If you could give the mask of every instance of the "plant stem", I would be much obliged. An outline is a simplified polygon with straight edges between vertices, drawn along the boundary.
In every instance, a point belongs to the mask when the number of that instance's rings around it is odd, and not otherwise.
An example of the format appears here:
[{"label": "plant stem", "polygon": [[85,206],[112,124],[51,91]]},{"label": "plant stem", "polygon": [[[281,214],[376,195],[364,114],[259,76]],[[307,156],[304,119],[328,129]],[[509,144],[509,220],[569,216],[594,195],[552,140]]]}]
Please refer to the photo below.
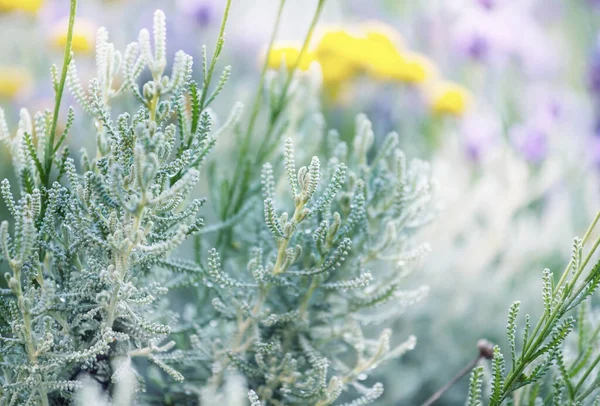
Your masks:
[{"label": "plant stem", "polygon": [[107,310],[107,317],[105,326],[112,329],[113,324],[116,318],[116,313],[120,289],[128,270],[131,253],[135,247],[140,241],[138,241],[138,231],[140,230],[145,206],[147,202],[147,197],[143,193],[138,208],[134,214],[131,233],[133,239],[125,251],[120,255],[116,257],[114,267],[120,270],[117,281],[110,298]]},{"label": "plant stem", "polygon": [[55,103],[49,139],[46,144],[46,148],[44,156],[44,173],[40,175],[43,176],[43,182],[47,189],[50,185],[50,173],[52,169],[53,159],[53,152],[55,149],[54,143],[55,141],[58,118],[68,70],[72,57],[72,42],[74,25],[77,5],[77,0],[71,0],[67,36],[62,68],[61,75],[58,87],[55,97]]},{"label": "plant stem", "polygon": [[[597,224],[600,219],[600,211],[599,211],[586,231],[582,240],[582,246],[584,246],[588,240]],[[556,291],[562,286],[566,279],[569,273],[568,271],[572,265],[572,258],[568,263],[564,273],[556,286]],[[585,263],[586,265],[590,258],[588,258]]]},{"label": "plant stem", "polygon": [[[263,90],[265,75],[268,68],[268,56],[273,46],[281,19],[281,15],[285,0],[281,0],[274,28],[271,37],[261,72],[258,89],[256,94],[252,111],[247,131],[242,141],[234,174],[228,193],[228,202],[225,210],[222,216],[222,220],[226,219],[230,216],[236,214],[240,207],[242,202],[246,196],[246,192],[241,190],[236,194],[240,180],[242,179],[244,171],[245,156],[247,155],[249,146],[253,136],[254,128],[260,109],[260,103]],[[308,49],[317,24],[320,17],[326,0],[319,0],[302,47],[294,66],[290,69],[285,83],[283,87],[275,109],[270,116],[266,134],[258,150],[256,157],[255,166],[259,168],[268,154],[263,153],[268,149],[268,143],[275,128],[275,125],[284,109],[288,91],[302,58]],[[222,240],[223,236],[221,233],[217,239],[218,245]]]},{"label": "plant stem", "polygon": [[242,152],[249,142],[259,113],[266,73],[268,69],[268,58],[274,44],[278,31],[282,13],[286,0],[281,0],[279,6],[273,30],[271,35],[260,75],[259,83],[253,103],[253,108],[242,146],[241,150]]},{"label": "plant stem", "polygon": [[[555,319],[565,313],[564,312],[583,290],[587,283],[582,284],[573,296],[572,291],[592,255],[600,244],[600,237],[595,243],[585,259],[564,291],[563,299],[557,305],[547,316],[546,312],[540,319],[530,337],[530,341],[524,345],[521,356],[515,369],[509,373],[504,383],[503,388],[504,393],[500,401],[501,403],[509,393],[512,386],[524,370],[528,364],[537,358],[536,351],[548,336],[553,328]],[[598,212],[592,223],[588,228],[582,240],[582,246],[587,241],[600,218],[600,212]],[[572,263],[572,259],[568,264],[554,290],[554,294],[560,289],[565,282],[570,270]],[[572,299],[567,303],[565,302],[568,297]],[[490,406],[495,406],[491,403]]]},{"label": "plant stem", "polygon": [[[233,199],[239,182],[242,177],[241,173],[244,157],[247,153],[255,124],[260,110],[262,96],[266,73],[268,69],[268,58],[278,33],[282,13],[286,0],[280,0],[280,2],[274,26],[270,38],[264,62],[260,74],[259,83],[253,103],[253,108],[245,135],[240,146],[239,153],[234,172],[234,176],[230,187],[228,191],[228,202]],[[230,214],[228,207],[234,206],[229,204],[221,217],[221,220],[225,221]],[[222,237],[222,233],[219,233],[218,242]],[[235,207],[232,207],[234,210],[233,214],[235,214]]]},{"label": "plant stem", "polygon": [[[599,211],[586,231],[582,240],[582,246],[584,246],[588,240],[597,224],[600,219],[600,211]],[[563,273],[554,290],[555,292],[559,290],[566,281],[567,276],[568,277],[570,269],[572,265],[572,258],[568,263]],[[531,335],[532,338],[536,336],[543,324],[547,316],[545,313],[544,313],[536,325]],[[526,344],[522,352],[525,353],[530,349],[530,345]],[[573,279],[574,284],[579,276],[580,272],[578,272]],[[581,270],[584,267],[580,267]],[[597,243],[595,246],[597,247]],[[587,260],[586,263],[587,266]]]},{"label": "plant stem", "polygon": [[582,386],[585,382],[588,377],[599,363],[600,363],[600,355],[598,355],[592,363],[587,369],[582,376],[578,382],[575,387],[575,392],[577,392]]},{"label": "plant stem", "polygon": [[283,88],[277,105],[278,110],[282,110],[287,93],[293,79],[294,74],[297,70],[300,64],[302,59],[306,52],[308,48],[323,8],[326,0],[319,0],[316,10],[310,25],[302,47],[293,67],[288,76]]},{"label": "plant stem", "polygon": [[216,46],[215,47],[209,68],[206,75],[203,79],[203,86],[202,93],[200,101],[200,106],[201,110],[205,108],[204,104],[206,101],[208,90],[215,67],[219,56],[222,50],[223,43],[224,39],[225,29],[228,18],[230,8],[231,4],[231,0],[227,0],[224,13],[221,24]]},{"label": "plant stem", "polygon": [[421,406],[431,406],[437,401],[453,386],[461,379],[469,373],[478,363],[483,356],[480,354],[468,364],[456,375],[446,384],[425,401]]},{"label": "plant stem", "polygon": [[263,154],[263,150],[266,149],[276,122],[281,114],[284,110],[288,91],[294,76],[308,48],[325,3],[325,0],[320,0],[310,25],[302,47],[299,53],[294,65],[290,71],[283,87],[278,101],[275,105],[276,109],[273,113],[273,117],[270,122],[268,131],[265,138],[261,144],[257,155],[258,159],[261,159]]},{"label": "plant stem", "polygon": [[[22,265],[20,263],[12,267],[13,272],[13,276],[16,281],[16,285],[12,289],[17,299],[17,304],[23,318],[23,334],[25,341],[26,350],[30,364],[37,365],[38,363],[38,354],[32,332],[32,323],[29,309],[25,303],[21,282],[21,269]],[[47,406],[49,403],[46,389],[45,389],[43,384],[38,387],[39,399],[42,406]]]}]

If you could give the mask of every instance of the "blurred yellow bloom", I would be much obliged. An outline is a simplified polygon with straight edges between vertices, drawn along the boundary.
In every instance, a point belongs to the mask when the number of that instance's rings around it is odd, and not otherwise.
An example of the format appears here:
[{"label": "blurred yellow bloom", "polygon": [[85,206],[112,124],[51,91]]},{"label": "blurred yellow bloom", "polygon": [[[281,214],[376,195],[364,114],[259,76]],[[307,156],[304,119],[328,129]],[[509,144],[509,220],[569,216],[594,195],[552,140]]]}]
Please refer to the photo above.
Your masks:
[{"label": "blurred yellow bloom", "polygon": [[423,55],[414,53],[406,53],[402,54],[397,52],[392,52],[378,53],[372,52],[369,59],[368,72],[378,79],[385,80],[391,80],[415,84],[422,83],[436,75],[436,68],[432,61]]},{"label": "blurred yellow bloom", "polygon": [[392,52],[372,49],[365,59],[364,64],[367,72],[375,78],[381,80],[397,79],[400,75],[401,70],[403,69],[404,61],[398,52]]},{"label": "blurred yellow bloom", "polygon": [[20,92],[30,87],[33,80],[29,72],[22,67],[18,66],[0,66],[0,98],[13,98]]},{"label": "blurred yellow bloom", "polygon": [[[95,45],[95,40],[96,26],[92,21],[82,18],[78,18],[75,22],[73,34],[72,45],[73,51],[85,54],[92,53]],[[52,45],[59,50],[64,50],[67,41],[68,19],[65,19],[58,22],[52,33],[51,38]]]},{"label": "blurred yellow bloom", "polygon": [[323,82],[326,87],[340,84],[352,78],[356,72],[355,65],[347,63],[347,61],[341,61],[339,58],[332,55],[328,55],[317,59],[321,67]]},{"label": "blurred yellow bloom", "polygon": [[[412,84],[421,84],[425,82],[431,82],[437,75],[436,67],[430,59],[421,54],[403,50],[401,35],[391,27],[380,22],[374,21],[368,21],[357,26],[352,30],[336,27],[327,29],[321,36],[313,50],[305,54],[299,64],[300,69],[307,70],[311,62],[316,61],[321,67],[324,87],[326,92],[334,98],[339,94],[345,84],[359,74],[364,73],[378,80],[394,81]],[[289,69],[293,67],[298,59],[300,50],[300,46],[295,44],[291,45],[279,44],[273,48],[268,56],[268,67],[277,69],[283,64]]]},{"label": "blurred yellow bloom", "polygon": [[429,58],[424,55],[416,53],[406,53],[402,55],[403,59],[403,63],[396,77],[398,79],[410,83],[421,83],[435,76],[436,74],[436,68],[433,62]]},{"label": "blurred yellow bloom", "polygon": [[367,22],[359,26],[360,37],[353,35],[346,31],[338,29],[327,31],[320,40],[315,51],[316,59],[322,64],[325,82],[336,79],[338,81],[350,79],[357,72],[364,71],[376,78],[382,80],[391,80],[412,83],[421,83],[434,75],[435,69],[434,65],[429,59],[422,55],[414,53],[399,51],[402,41],[399,33],[389,26],[376,22]]},{"label": "blurred yellow bloom", "polygon": [[431,107],[432,111],[438,114],[445,114],[458,116],[462,116],[468,106],[470,98],[469,92],[463,87],[455,83],[447,82],[435,84],[432,90]]},{"label": "blurred yellow bloom", "polygon": [[44,0],[0,0],[0,11],[23,11],[31,13],[35,13],[43,6]]},{"label": "blurred yellow bloom", "polygon": [[[273,69],[279,69],[283,63],[287,69],[292,69],[295,65],[299,57],[301,48],[299,46],[287,45],[276,45],[272,47],[267,59],[268,66]],[[307,70],[314,59],[314,56],[312,52],[305,52],[302,57],[300,62],[298,68],[302,70]]]},{"label": "blurred yellow bloom", "polygon": [[325,32],[321,38],[315,50],[315,54],[318,61],[324,58],[330,59],[334,57],[339,60],[339,63],[354,64],[359,65],[363,62],[364,54],[364,49],[359,38],[352,35],[346,31],[339,29],[333,29]]},{"label": "blurred yellow bloom", "polygon": [[381,22],[372,20],[360,24],[359,28],[371,45],[376,45],[382,48],[384,47],[394,51],[402,48],[403,42],[401,35],[393,28]]}]

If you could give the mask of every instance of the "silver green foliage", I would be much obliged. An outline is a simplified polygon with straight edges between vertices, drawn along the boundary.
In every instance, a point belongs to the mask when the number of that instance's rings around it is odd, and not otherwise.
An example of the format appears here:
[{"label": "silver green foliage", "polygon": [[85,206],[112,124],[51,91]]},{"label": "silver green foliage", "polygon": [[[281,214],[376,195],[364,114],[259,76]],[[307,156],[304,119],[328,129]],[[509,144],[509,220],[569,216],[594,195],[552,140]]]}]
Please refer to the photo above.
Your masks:
[{"label": "silver green foliage", "polygon": [[[113,387],[116,395],[122,370],[115,367],[114,360],[145,357],[177,382],[185,378],[161,359],[176,344],[168,340],[174,315],[158,303],[168,290],[169,273],[151,270],[204,225],[198,214],[204,200],[188,198],[198,182],[202,160],[214,145],[214,135],[201,130],[191,132],[189,126],[179,129],[172,117],[179,116],[179,121],[208,121],[197,111],[183,118],[182,101],[191,87],[191,58],[181,52],[176,55],[170,78],[166,75],[164,13],[157,11],[154,23],[154,53],[150,52],[147,31],[140,32],[140,42],[129,45],[124,57],[110,44],[105,29],[98,30],[97,51],[98,78],[92,80],[87,91],[82,90],[73,61],[69,69],[68,85],[95,125],[97,151],[81,151],[78,164],[60,140],[54,148],[57,171],[54,183],[46,186],[41,162],[46,161],[44,144],[49,138],[49,113],[37,113],[34,119],[23,109],[17,134],[10,134],[2,113],[0,138],[11,152],[18,180],[17,185],[2,181],[2,196],[13,218],[11,222],[3,221],[0,227],[2,257],[8,269],[5,276],[9,289],[0,296],[1,316],[6,323],[2,331],[0,354],[3,368],[1,397],[3,404],[47,404],[71,397],[72,391],[80,386],[86,372],[104,387]],[[124,111],[114,120],[110,105],[118,95],[129,91],[141,96],[142,106],[131,114]],[[136,79],[146,68],[153,77],[137,91]],[[116,91],[112,86],[119,74],[123,85]],[[71,109],[67,122],[67,132],[73,121]],[[177,147],[183,143],[190,144],[187,148]]]},{"label": "silver green foliage", "polygon": [[474,370],[471,377],[471,388],[467,404],[498,405],[504,404],[523,405],[549,405],[564,406],[597,404],[600,400],[600,376],[597,368],[600,361],[598,316],[592,312],[590,298],[600,284],[600,261],[590,264],[600,243],[600,239],[596,240],[587,254],[583,257],[583,247],[591,235],[600,217],[599,213],[583,238],[574,240],[571,260],[557,280],[548,268],[542,273],[542,297],[544,311],[532,330],[530,316],[526,314],[522,340],[517,340],[517,324],[520,302],[514,302],[509,311],[507,327],[507,336],[512,362],[510,370],[505,372],[504,356],[498,345],[494,349],[492,364],[491,389],[489,400],[481,401],[482,381],[480,369]]},{"label": "silver green foliage", "polygon": [[[203,282],[213,297],[213,315],[202,309],[203,316],[212,320],[219,316],[219,322],[196,327],[197,334],[205,344],[197,349],[211,361],[210,372],[206,374],[207,384],[219,387],[231,367],[245,375],[252,390],[250,397],[256,403],[256,397],[266,404],[332,404],[347,390],[348,405],[369,404],[382,394],[383,386],[378,383],[368,387],[361,382],[382,362],[401,355],[415,346],[415,338],[410,337],[396,347],[391,346],[391,331],[384,326],[427,292],[424,288],[409,290],[403,289],[405,276],[419,266],[420,260],[428,251],[427,245],[413,247],[411,240],[414,229],[429,221],[434,213],[431,196],[435,189],[427,164],[416,159],[407,165],[403,153],[396,148],[397,135],[392,133],[384,143],[391,147],[368,160],[363,157],[372,150],[373,135],[359,130],[355,136],[367,150],[354,150],[329,133],[311,134],[314,143],[322,143],[333,154],[323,166],[318,156],[307,157],[305,166],[298,168],[294,143],[289,137],[282,152],[285,176],[276,183],[272,164],[265,163],[261,175],[263,206],[235,229],[247,229],[257,222],[261,222],[250,238],[234,239],[235,248],[224,246],[220,251],[238,253],[228,259],[214,248],[210,250],[206,267],[197,266],[207,272]],[[370,128],[370,122],[362,115],[357,118],[357,128]],[[196,353],[187,351],[181,361]]]},{"label": "silver green foliage", "polygon": [[[381,397],[383,385],[364,381],[382,362],[402,355],[416,346],[414,336],[404,337],[393,346],[390,322],[427,293],[425,288],[410,289],[404,278],[419,266],[430,247],[413,243],[415,230],[434,218],[433,196],[435,191],[428,164],[416,159],[409,162],[398,148],[398,134],[389,134],[379,149],[368,118],[359,114],[352,143],[343,142],[335,131],[327,131],[317,108],[314,79],[309,76],[295,78],[280,96],[277,92],[281,79],[276,75],[266,81],[267,92],[286,102],[278,106],[277,122],[272,123],[272,136],[253,161],[251,147],[243,157],[251,163],[233,189],[218,169],[227,162],[209,155],[220,137],[240,135],[242,107],[235,105],[221,127],[213,128],[214,113],[207,108],[224,87],[230,70],[226,67],[211,93],[211,75],[224,41],[220,37],[212,61],[204,60],[200,84],[193,80],[192,58],[180,50],[167,70],[165,15],[157,10],[152,33],[144,29],[122,54],[110,41],[106,29],[98,30],[96,48],[97,77],[84,87],[71,60],[65,84],[93,126],[96,147],[73,154],[66,145],[70,133],[93,127],[76,124],[74,109],[68,111],[65,131],[54,139],[51,113],[22,110],[17,132],[11,132],[0,109],[0,140],[11,154],[17,182],[2,181],[0,191],[11,219],[0,223],[1,258],[8,288],[0,291],[0,330],[1,404],[12,405],[85,404],[92,398],[100,404],[195,404],[199,401],[257,405],[330,404],[365,405]],[[206,226],[199,215],[206,200],[195,197],[206,173],[218,217],[235,202],[226,194],[234,190],[237,207],[232,216]],[[190,299],[181,315],[170,306],[183,290]],[[190,239],[194,244],[194,260],[180,257]],[[137,100],[138,107],[124,112],[125,98]],[[203,164],[209,160],[212,169],[204,173]],[[54,68],[55,91],[60,80]]]}]

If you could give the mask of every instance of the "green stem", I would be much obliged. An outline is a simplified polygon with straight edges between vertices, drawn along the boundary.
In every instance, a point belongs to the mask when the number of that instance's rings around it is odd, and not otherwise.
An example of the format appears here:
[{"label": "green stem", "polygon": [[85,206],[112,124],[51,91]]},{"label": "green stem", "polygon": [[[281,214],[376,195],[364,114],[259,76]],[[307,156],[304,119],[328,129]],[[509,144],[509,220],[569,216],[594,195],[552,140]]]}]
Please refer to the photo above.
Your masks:
[{"label": "green stem", "polygon": [[[223,47],[224,38],[226,25],[228,18],[231,2],[231,0],[227,0],[225,9],[221,24],[218,38],[208,71],[203,72],[203,76],[202,89],[199,104],[199,111],[202,112],[206,107],[208,90],[210,85],[217,61]],[[197,120],[193,118],[192,122],[191,133],[188,139],[184,143],[186,149],[190,149],[194,137],[193,136],[197,129]],[[179,171],[170,181],[172,185],[178,181],[183,176],[183,172]]]},{"label": "green stem", "polygon": [[580,379],[575,387],[575,393],[578,391],[585,382],[587,378],[592,372],[596,366],[600,363],[600,355],[598,355],[593,362],[584,373]]},{"label": "green stem", "polygon": [[[600,219],[600,211],[599,211],[586,231],[582,240],[582,246],[584,246],[588,240],[597,224]],[[572,258],[567,265],[565,271],[556,286],[556,291],[560,288],[566,280],[569,273],[568,271],[572,265]],[[587,261],[589,261],[589,254],[585,263],[587,266]]]},{"label": "green stem", "polygon": [[587,265],[597,249],[600,244],[600,236],[595,242],[594,244],[588,253],[584,261],[580,267],[577,275],[573,278],[575,282],[576,279],[577,280],[580,274]]},{"label": "green stem", "polygon": [[318,286],[317,278],[313,276],[309,288],[306,293],[301,303],[299,311],[299,319],[303,319],[305,315],[310,300],[314,292]]},{"label": "green stem", "polygon": [[[575,376],[581,369],[587,361],[589,359],[589,355],[580,350],[578,357],[576,359],[572,364],[570,372],[571,377]],[[594,344],[597,338],[600,333],[600,324],[594,331],[590,339],[588,340],[590,345]]]},{"label": "green stem", "polygon": [[[276,259],[276,262],[273,267],[272,275],[278,275],[284,272],[286,270],[282,266],[285,259],[285,254],[288,247],[291,239],[293,235],[293,234],[282,238],[284,239],[278,245],[278,251]],[[296,224],[300,224],[302,212],[306,203],[304,201],[296,205],[293,216],[291,221]]]},{"label": "green stem", "polygon": [[260,110],[262,96],[266,73],[268,69],[268,59],[274,44],[280,24],[282,12],[285,4],[285,0],[281,0],[279,6],[275,23],[269,42],[264,61],[261,71],[258,88],[257,89],[253,104],[253,108],[246,133],[243,142],[241,152],[249,142]]},{"label": "green stem", "polygon": [[267,134],[260,147],[257,156],[260,161],[263,155],[267,156],[269,154],[263,151],[268,148],[268,144],[273,130],[281,114],[284,110],[288,91],[297,70],[302,60],[308,49],[311,40],[326,0],[320,0],[310,25],[302,47],[296,60],[294,65],[290,71],[283,87],[278,101],[275,105],[276,109],[273,114],[269,124],[269,128]]},{"label": "green stem", "polygon": [[[600,244],[600,237],[595,243],[582,264],[564,291],[564,297],[551,312],[548,316],[545,312],[538,322],[531,336],[531,340],[525,344],[519,361],[516,368],[510,372],[505,381],[503,388],[504,393],[500,401],[501,403],[510,392],[511,387],[529,364],[537,357],[531,359],[536,353],[537,348],[543,343],[550,333],[554,325],[555,320],[568,308],[572,302],[587,285],[583,283],[574,295],[571,294],[574,287],[592,255]],[[600,212],[598,212],[592,223],[588,228],[582,240],[582,246],[586,243],[600,218]],[[572,263],[572,259],[568,264],[554,290],[555,293],[565,282],[570,270]],[[564,301],[569,297],[573,298],[568,303]],[[496,404],[490,404],[490,406],[494,406]]]},{"label": "green stem", "polygon": [[576,400],[581,401],[588,397],[590,394],[597,390],[599,385],[600,385],[600,377],[596,377],[595,379],[585,391],[576,398]]},{"label": "green stem", "polygon": [[[584,246],[588,240],[597,224],[600,219],[600,211],[599,211],[586,231],[582,240],[582,246]],[[559,290],[566,281],[567,276],[568,277],[570,269],[572,265],[572,258],[567,265],[563,273],[554,290],[555,292]],[[539,331],[543,324],[546,318],[546,314],[544,313],[536,325],[530,337],[535,337]],[[581,272],[578,272],[573,279],[573,284],[575,283]],[[530,346],[526,345],[523,351],[524,353],[528,350]],[[587,262],[590,259],[587,259],[585,263],[587,266]],[[564,293],[568,293],[566,289]],[[581,270],[584,267],[580,267]],[[597,244],[594,245],[597,247]]]},{"label": "green stem", "polygon": [[[17,264],[13,269],[13,275],[16,281],[16,286],[12,288],[13,292],[17,298],[18,307],[21,312],[23,319],[23,333],[29,362],[34,365],[38,365],[38,355],[32,332],[32,325],[31,316],[28,308],[25,303],[21,283],[21,264]],[[39,401],[42,406],[48,406],[49,402],[46,390],[42,384],[38,386]]]},{"label": "green stem", "polygon": [[223,43],[224,39],[225,29],[228,18],[230,8],[231,4],[231,0],[227,0],[224,13],[221,24],[216,46],[214,51],[208,71],[206,75],[203,79],[203,86],[201,98],[200,103],[201,110],[204,109],[207,96],[208,92],[208,88],[210,84],[213,73],[219,56],[222,50]]},{"label": "green stem", "polygon": [[[271,37],[261,72],[261,75],[247,131],[242,142],[231,185],[228,191],[228,205],[222,217],[223,220],[236,213],[245,197],[245,192],[241,191],[236,195],[239,183],[243,176],[244,170],[243,166],[254,131],[254,127],[260,110],[260,102],[262,97],[265,75],[268,68],[268,56],[271,50],[275,40],[281,19],[281,15],[285,0],[281,0],[274,28]],[[288,91],[297,70],[303,57],[307,51],[326,0],[319,0],[316,10],[314,14],[302,47],[295,64],[289,72],[276,106],[276,110],[272,112],[265,137],[258,150],[256,162],[256,167],[260,167],[264,158],[268,155],[263,153],[268,146],[272,133],[279,118],[284,109]],[[220,244],[223,236],[220,234],[217,240]]]},{"label": "green stem", "polygon": [[140,229],[144,212],[144,208],[147,202],[146,194],[143,194],[140,201],[138,208],[134,215],[131,235],[133,239],[129,244],[126,250],[122,252],[122,256],[117,256],[115,260],[121,263],[114,263],[115,267],[120,266],[120,272],[118,280],[114,288],[110,298],[107,310],[107,317],[105,326],[112,329],[113,324],[116,318],[116,312],[120,290],[122,283],[125,278],[129,265],[129,259],[133,250],[138,243],[137,236]]},{"label": "green stem", "polygon": [[281,93],[277,106],[278,110],[282,110],[287,93],[293,79],[293,77],[299,66],[303,57],[308,49],[311,40],[322,11],[324,5],[326,0],[319,0],[317,7],[304,42],[300,52],[297,58],[293,67],[288,76]]},{"label": "green stem", "polygon": [[60,80],[55,97],[55,103],[49,139],[46,144],[46,147],[44,159],[44,173],[40,174],[43,178],[43,182],[47,189],[50,185],[50,173],[52,169],[53,159],[53,152],[55,148],[54,144],[56,136],[56,131],[62,98],[64,91],[68,69],[72,56],[72,42],[74,26],[77,4],[77,0],[70,0],[70,10],[67,37]]},{"label": "green stem", "polygon": [[[234,176],[230,187],[228,191],[228,202],[233,199],[239,182],[242,177],[242,166],[244,161],[244,157],[247,153],[255,124],[260,110],[262,96],[266,73],[268,69],[268,58],[276,38],[281,20],[282,13],[286,0],[281,0],[279,6],[273,30],[271,34],[264,62],[262,67],[258,86],[253,104],[253,109],[250,118],[247,130],[240,146],[239,153],[234,172]],[[230,210],[226,209],[221,219],[224,220],[230,215]],[[218,242],[220,241],[223,233],[219,233]],[[233,213],[235,215],[235,207],[232,207]],[[225,207],[235,206],[236,205],[229,205]]]}]

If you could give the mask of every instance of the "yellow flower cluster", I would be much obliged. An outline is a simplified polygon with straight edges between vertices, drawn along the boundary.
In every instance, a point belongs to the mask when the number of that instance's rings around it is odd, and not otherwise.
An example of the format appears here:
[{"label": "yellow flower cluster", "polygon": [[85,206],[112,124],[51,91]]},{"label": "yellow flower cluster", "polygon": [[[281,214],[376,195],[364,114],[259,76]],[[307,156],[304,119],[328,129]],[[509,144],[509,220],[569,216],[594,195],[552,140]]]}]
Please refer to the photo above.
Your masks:
[{"label": "yellow flower cluster", "polygon": [[[469,97],[467,91],[458,85],[439,80],[436,67],[432,61],[424,55],[408,50],[404,48],[400,34],[390,27],[378,22],[366,22],[351,30],[337,28],[326,30],[315,46],[302,55],[297,67],[302,70],[307,70],[313,61],[320,65],[325,89],[335,97],[343,84],[363,73],[378,80],[404,83],[418,86],[423,89],[429,101],[432,111],[438,114],[462,115],[467,106]],[[286,43],[274,45],[267,57],[268,66],[277,70],[283,65],[290,70],[295,66],[300,55],[300,45]]]},{"label": "yellow flower cluster", "polygon": [[447,115],[462,116],[469,104],[470,100],[469,92],[463,87],[455,83],[442,81],[434,84],[430,89],[430,104],[433,112],[440,115]]},{"label": "yellow flower cluster", "polygon": [[8,99],[13,98],[19,93],[24,91],[30,87],[33,80],[29,72],[22,67],[10,65],[0,65],[0,98],[6,98]]},{"label": "yellow flower cluster", "polygon": [[31,13],[35,13],[44,5],[44,0],[0,0],[0,12],[21,11]]},{"label": "yellow flower cluster", "polygon": [[[75,21],[72,42],[72,50],[77,53],[85,54],[89,54],[94,51],[95,41],[96,25],[90,20],[83,18],[79,18]],[[51,33],[51,43],[53,47],[60,51],[64,51],[66,45],[68,28],[68,19],[65,19],[58,22]]]},{"label": "yellow flower cluster", "polygon": [[[273,47],[268,56],[268,65],[270,68],[277,69],[283,64],[286,68],[291,70],[295,65],[300,54],[300,47],[293,44],[287,44],[281,43],[274,47]],[[298,67],[300,70],[307,70],[314,59],[312,52],[308,52],[303,55]]]}]

